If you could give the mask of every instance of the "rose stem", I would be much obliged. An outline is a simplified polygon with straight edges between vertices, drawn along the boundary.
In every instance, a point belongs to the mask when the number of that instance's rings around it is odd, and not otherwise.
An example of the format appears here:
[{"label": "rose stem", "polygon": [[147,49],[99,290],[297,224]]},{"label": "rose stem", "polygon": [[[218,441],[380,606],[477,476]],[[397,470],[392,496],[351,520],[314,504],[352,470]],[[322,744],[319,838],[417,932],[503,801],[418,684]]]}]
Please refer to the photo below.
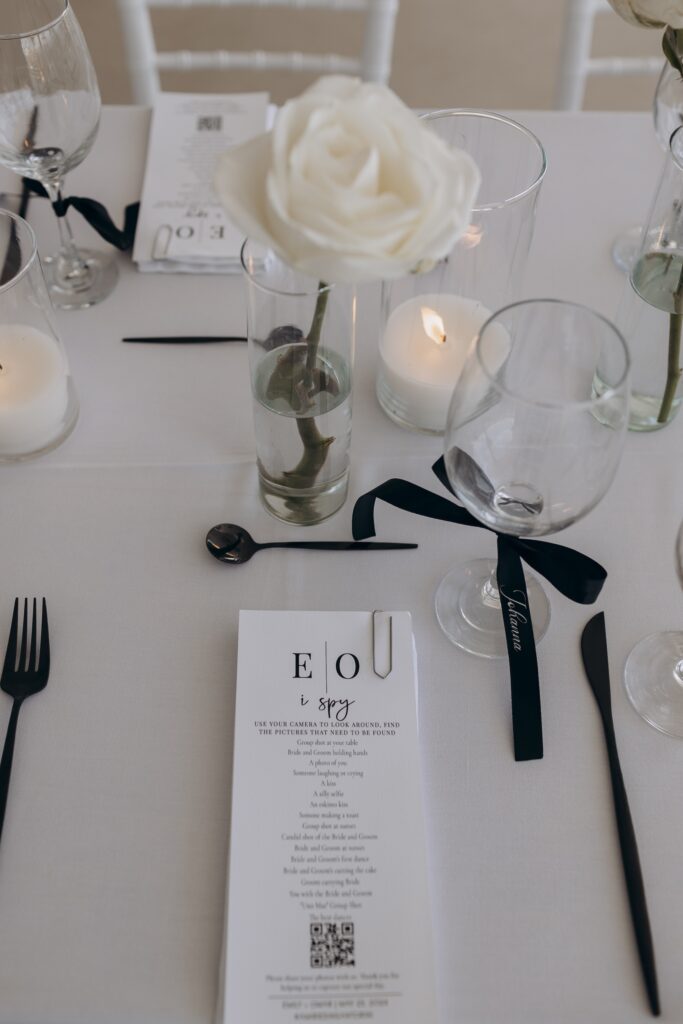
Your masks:
[{"label": "rose stem", "polygon": [[324,437],[319,431],[314,417],[301,418],[297,417],[297,427],[304,447],[304,451],[295,469],[283,472],[288,485],[301,486],[311,486],[315,481],[326,460],[328,449],[334,441],[334,437]]},{"label": "rose stem", "polygon": [[677,286],[673,294],[675,312],[669,313],[669,331],[667,369],[667,376],[665,388],[657,420],[658,423],[666,423],[670,416],[678,385],[683,370],[680,364],[681,336],[683,325],[683,315],[680,308],[683,297],[683,267],[682,265]]},{"label": "rose stem", "polygon": [[[315,417],[296,417],[297,428],[304,448],[303,455],[295,468],[285,474],[289,483],[300,480],[303,486],[313,484],[326,460],[328,449],[334,441],[334,437],[324,437],[318,429]],[[329,296],[329,288],[325,282],[320,281],[312,323],[306,340],[307,348],[306,365],[307,383],[310,389],[313,385],[312,373],[315,369],[318,349],[325,314]]]},{"label": "rose stem", "polygon": [[307,349],[306,368],[309,376],[315,368],[318,347],[324,318],[329,296],[329,288],[325,282],[319,281],[318,294],[312,322],[307,338]]}]

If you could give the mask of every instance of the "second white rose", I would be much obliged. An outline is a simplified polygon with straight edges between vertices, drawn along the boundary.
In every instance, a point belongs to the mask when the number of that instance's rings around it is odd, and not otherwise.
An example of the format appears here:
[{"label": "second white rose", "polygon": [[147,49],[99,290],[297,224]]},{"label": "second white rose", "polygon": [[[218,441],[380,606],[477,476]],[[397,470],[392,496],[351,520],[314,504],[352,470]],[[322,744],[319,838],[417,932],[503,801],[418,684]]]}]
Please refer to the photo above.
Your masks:
[{"label": "second white rose", "polygon": [[647,27],[662,27],[667,25],[673,28],[683,28],[683,0],[609,0],[612,7],[623,19],[631,23]]}]

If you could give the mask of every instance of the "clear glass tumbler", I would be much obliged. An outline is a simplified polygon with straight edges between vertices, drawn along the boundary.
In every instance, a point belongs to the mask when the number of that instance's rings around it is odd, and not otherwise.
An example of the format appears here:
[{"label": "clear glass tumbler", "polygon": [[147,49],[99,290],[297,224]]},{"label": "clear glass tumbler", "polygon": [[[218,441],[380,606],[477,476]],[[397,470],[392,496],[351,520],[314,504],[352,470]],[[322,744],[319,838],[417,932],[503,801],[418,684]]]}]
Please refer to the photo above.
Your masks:
[{"label": "clear glass tumbler", "polygon": [[[679,73],[668,61],[664,61],[653,99],[652,113],[656,138],[662,150],[667,152],[672,133],[683,123],[683,82]],[[628,274],[631,270],[636,259],[641,242],[643,227],[639,225],[630,228],[621,233],[615,240],[612,249],[612,257],[617,268]]]},{"label": "clear glass tumbler", "polygon": [[247,328],[260,495],[267,510],[285,522],[307,526],[328,518],[344,504],[348,489],[351,424],[351,390],[355,332],[355,292],[347,286],[331,285],[302,275],[280,260],[275,254],[247,240],[242,249],[242,264],[247,293]]},{"label": "clear glass tumbler", "polygon": [[665,163],[629,277],[624,287],[616,318],[617,325],[626,338],[632,357],[632,399],[630,429],[642,431],[660,429],[672,420],[680,408],[683,391],[683,126],[675,130],[670,141],[670,153]]},{"label": "clear glass tumbler", "polygon": [[64,350],[53,322],[53,314],[37,252],[35,237],[29,225],[13,213],[0,209],[0,462],[10,462],[41,454],[59,445],[74,428],[78,415],[78,403]]},{"label": "clear glass tumbler", "polygon": [[536,204],[546,168],[546,155],[538,138],[524,126],[495,112],[454,109],[427,113],[422,120],[447,143],[472,155],[483,177],[468,229],[448,256],[430,270],[383,284],[382,294],[383,328],[380,337],[377,394],[381,407],[397,424],[429,434],[443,434],[451,393],[475,333],[492,313],[519,296],[534,226]]}]

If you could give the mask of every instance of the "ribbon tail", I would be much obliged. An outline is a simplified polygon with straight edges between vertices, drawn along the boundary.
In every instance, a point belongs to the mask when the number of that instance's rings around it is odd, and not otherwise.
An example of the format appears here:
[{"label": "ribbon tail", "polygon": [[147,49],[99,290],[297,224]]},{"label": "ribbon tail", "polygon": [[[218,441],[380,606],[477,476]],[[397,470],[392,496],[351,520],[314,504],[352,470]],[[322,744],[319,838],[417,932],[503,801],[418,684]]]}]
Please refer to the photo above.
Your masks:
[{"label": "ribbon tail", "polygon": [[497,579],[506,638],[510,671],[513,735],[515,760],[522,761],[543,758],[543,746],[541,708],[538,665],[526,584],[520,555],[512,538],[498,534],[498,554]]},{"label": "ribbon tail", "polygon": [[463,508],[442,497],[415,484],[394,477],[363,495],[355,502],[352,519],[352,533],[355,540],[375,536],[374,509],[377,500],[381,500],[399,509],[430,518],[488,529]]},{"label": "ribbon tail", "polygon": [[23,177],[22,180],[22,185],[28,192],[33,194],[42,198],[48,198],[48,193],[41,183],[34,179]]},{"label": "ribbon tail", "polygon": [[[124,225],[122,229],[118,228],[104,206],[95,200],[84,197],[70,197],[64,198],[60,195],[59,199],[52,206],[58,218],[65,216],[69,208],[73,207],[105,241],[122,251],[130,250],[134,241],[140,206],[139,202],[129,204],[124,210]],[[48,198],[47,190],[37,181],[25,178],[23,182],[27,191],[44,198]]]},{"label": "ribbon tail", "polygon": [[432,466],[432,471],[443,486],[454,496],[456,496],[453,488],[449,480],[446,472],[444,455],[442,455]]},{"label": "ribbon tail", "polygon": [[130,249],[133,244],[140,206],[139,202],[128,205],[125,209],[123,229],[119,229],[114,223],[105,207],[98,201],[81,197],[70,197],[63,201],[64,211],[70,206],[77,210],[97,233],[107,242],[122,251]]},{"label": "ribbon tail", "polygon": [[541,575],[566,597],[578,603],[590,604],[595,602],[607,577],[607,573],[603,566],[579,551],[551,542],[526,539],[519,539],[515,542],[521,556],[527,564]]}]

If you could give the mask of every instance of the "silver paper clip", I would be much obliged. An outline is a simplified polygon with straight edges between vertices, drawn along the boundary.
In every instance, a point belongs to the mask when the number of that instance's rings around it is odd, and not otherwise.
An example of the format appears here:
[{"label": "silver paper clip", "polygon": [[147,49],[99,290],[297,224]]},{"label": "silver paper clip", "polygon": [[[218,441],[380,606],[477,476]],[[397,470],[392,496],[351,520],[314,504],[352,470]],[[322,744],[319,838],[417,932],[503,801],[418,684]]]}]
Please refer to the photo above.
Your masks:
[{"label": "silver paper clip", "polygon": [[170,225],[162,224],[158,229],[155,235],[153,243],[151,256],[153,261],[162,261],[168,259],[169,248],[172,238],[172,229]]},{"label": "silver paper clip", "polygon": [[390,613],[379,610],[374,610],[372,619],[373,635],[373,671],[379,677],[385,680],[390,674],[393,667],[393,619]]}]

